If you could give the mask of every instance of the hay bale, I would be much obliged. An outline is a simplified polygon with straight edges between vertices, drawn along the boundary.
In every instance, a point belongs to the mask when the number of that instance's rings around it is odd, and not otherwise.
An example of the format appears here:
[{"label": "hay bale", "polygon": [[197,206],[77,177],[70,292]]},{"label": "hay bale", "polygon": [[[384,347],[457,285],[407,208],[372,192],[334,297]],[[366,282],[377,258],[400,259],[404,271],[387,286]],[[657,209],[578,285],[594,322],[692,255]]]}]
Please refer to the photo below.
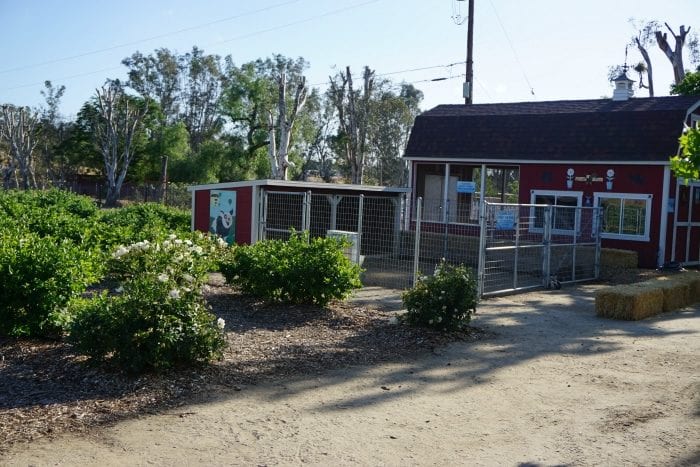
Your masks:
[{"label": "hay bale", "polygon": [[663,304],[663,312],[668,312],[680,309],[689,305],[689,283],[678,276],[664,276],[646,282],[653,284],[661,289],[664,297]]},{"label": "hay bale", "polygon": [[672,276],[675,280],[685,283],[688,287],[688,305],[700,302],[700,272],[692,271],[685,271],[676,274]]},{"label": "hay bale", "polygon": [[657,284],[641,283],[637,284],[621,285],[611,287],[598,291],[595,298],[596,308],[596,314],[601,317],[628,320],[640,320],[658,314],[663,310],[664,300],[664,292]]},{"label": "hay bale", "polygon": [[624,271],[635,269],[638,267],[638,253],[635,251],[607,248],[601,248],[600,259],[600,277],[603,279],[610,279]]}]

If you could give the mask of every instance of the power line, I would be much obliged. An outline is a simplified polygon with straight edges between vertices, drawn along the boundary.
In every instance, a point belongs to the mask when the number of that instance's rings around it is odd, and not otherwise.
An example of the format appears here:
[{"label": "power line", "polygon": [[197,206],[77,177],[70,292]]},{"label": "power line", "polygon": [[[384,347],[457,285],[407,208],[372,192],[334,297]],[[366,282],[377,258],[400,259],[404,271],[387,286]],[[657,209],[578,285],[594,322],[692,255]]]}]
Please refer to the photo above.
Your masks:
[{"label": "power line", "polygon": [[336,14],[363,6],[381,1],[382,0],[370,0],[364,2],[337,9],[324,13],[288,23],[265,29],[256,31],[208,44],[209,45],[216,45],[235,41],[254,36],[302,24],[318,19]]},{"label": "power line", "polygon": [[[76,78],[87,76],[114,70],[123,68],[120,65],[93,71],[62,77],[50,79],[55,82],[64,81]],[[43,85],[46,80],[43,81],[15,86],[14,87],[2,88],[0,90],[5,91],[15,90],[25,88],[31,87],[39,85]]]},{"label": "power line", "polygon": [[[451,66],[463,64],[466,62],[462,61],[441,65],[437,65],[415,68],[401,70],[383,73],[375,75],[377,77],[389,76],[398,74],[418,71],[422,71],[431,69],[453,67]],[[312,84],[309,86],[320,86],[328,83],[328,81],[325,81]],[[359,74],[351,74],[351,77],[356,78],[360,76]],[[431,81],[440,80],[438,79],[429,79],[425,81]]]},{"label": "power line", "polygon": [[[363,6],[381,1],[382,0],[369,0],[364,2],[333,10],[317,15],[300,20],[266,29],[256,31],[246,34],[214,43],[215,44],[230,42],[257,35],[301,24]],[[229,20],[236,17],[228,17],[228,18],[217,20],[206,24],[184,29],[177,32],[168,33],[162,35],[118,45],[69,57],[65,57],[49,61],[6,70],[0,70],[0,74],[39,66],[82,57],[127,46],[165,36],[176,34],[183,31],[204,27],[208,25],[217,23]],[[122,67],[114,67],[106,69],[92,71],[60,78],[55,78],[51,81],[59,81],[98,73],[104,71],[114,70]],[[285,3],[281,3],[276,5],[237,16],[238,17],[247,15],[271,9],[275,7],[301,1],[299,0],[292,0]],[[0,90],[14,90],[43,84],[43,81],[37,83],[25,84],[15,86],[8,88],[0,88]]]},{"label": "power line", "polygon": [[3,74],[28,69],[75,59],[93,55],[146,42],[187,32],[194,30],[200,29],[225,22],[263,12],[276,8],[299,2],[301,0],[290,0],[285,2],[280,3],[256,10],[227,17],[201,24],[153,36],[111,46],[82,53],[58,58],[46,61],[29,64],[7,69],[0,70],[0,74]]},{"label": "power line", "polygon": [[488,0],[495,14],[497,20],[503,32],[517,63],[524,78],[529,88],[532,95],[534,96],[535,92],[526,74],[523,66],[519,59],[518,55],[506,30],[494,5],[492,1]]}]

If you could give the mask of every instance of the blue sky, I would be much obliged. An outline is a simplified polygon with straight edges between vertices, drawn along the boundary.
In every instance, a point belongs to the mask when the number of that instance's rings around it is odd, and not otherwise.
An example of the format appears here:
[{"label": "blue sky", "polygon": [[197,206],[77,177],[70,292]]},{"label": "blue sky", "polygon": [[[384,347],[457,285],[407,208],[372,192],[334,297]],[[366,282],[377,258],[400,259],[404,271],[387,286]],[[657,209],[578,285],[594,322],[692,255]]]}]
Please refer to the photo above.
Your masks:
[{"label": "blue sky", "polygon": [[[0,0],[0,17],[3,25],[0,46],[0,102],[35,106],[41,102],[40,90],[45,79],[67,86],[61,112],[72,116],[107,78],[125,78],[125,69],[119,62],[137,50],[147,54],[162,46],[183,54],[195,44],[209,53],[232,56],[238,64],[279,53],[292,57],[302,56],[309,62],[308,81],[324,90],[328,76],[348,65],[357,75],[366,64],[381,74],[400,72],[385,76],[397,82],[412,82],[425,93],[424,109],[443,103],[461,103],[464,64],[448,65],[465,61],[466,23],[458,26],[451,17],[456,4],[465,17],[467,1],[445,0],[207,0],[190,1],[130,0]],[[475,103],[596,98],[613,93],[607,79],[607,67],[624,61],[624,46],[634,31],[628,18],[665,20],[676,29],[683,23],[700,32],[700,0],[591,0],[587,1],[521,0],[476,0],[474,44]],[[671,65],[656,46],[651,52],[658,95],[666,95],[672,79]],[[630,51],[630,63],[640,59],[635,50]],[[426,81],[436,78],[452,78],[438,82]]]}]

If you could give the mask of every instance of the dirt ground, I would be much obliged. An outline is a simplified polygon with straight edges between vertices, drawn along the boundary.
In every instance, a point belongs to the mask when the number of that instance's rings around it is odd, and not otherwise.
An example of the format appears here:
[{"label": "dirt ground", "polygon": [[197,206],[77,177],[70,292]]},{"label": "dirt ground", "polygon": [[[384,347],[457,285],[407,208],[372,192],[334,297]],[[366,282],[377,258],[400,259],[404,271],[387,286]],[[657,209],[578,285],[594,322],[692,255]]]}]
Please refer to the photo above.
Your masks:
[{"label": "dirt ground", "polygon": [[[700,465],[700,306],[634,323],[595,318],[593,293],[599,285],[584,285],[556,291],[543,291],[482,301],[473,323],[490,337],[455,343],[401,361],[368,365],[351,365],[340,369],[201,394],[201,401],[92,430],[87,434],[73,434],[16,445],[0,457],[1,465],[520,465]],[[367,289],[355,300],[391,309],[400,308],[400,299],[377,289]]]}]

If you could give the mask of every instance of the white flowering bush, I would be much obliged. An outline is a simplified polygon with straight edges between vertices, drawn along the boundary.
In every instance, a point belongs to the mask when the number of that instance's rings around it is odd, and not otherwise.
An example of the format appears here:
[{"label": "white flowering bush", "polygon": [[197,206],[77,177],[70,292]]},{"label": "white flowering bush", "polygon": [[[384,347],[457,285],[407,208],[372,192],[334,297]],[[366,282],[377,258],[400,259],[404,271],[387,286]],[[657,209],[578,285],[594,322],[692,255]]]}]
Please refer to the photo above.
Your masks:
[{"label": "white flowering bush", "polygon": [[476,306],[478,298],[477,285],[476,281],[471,270],[462,265],[454,266],[447,263],[443,260],[436,268],[433,275],[420,277],[414,287],[403,293],[402,299],[407,311],[402,317],[403,321],[411,325],[434,328],[441,330],[457,330],[467,326],[470,321],[472,314],[476,312]]},{"label": "white flowering bush", "polygon": [[141,241],[128,246],[116,247],[108,264],[108,275],[114,282],[114,290],[75,303],[75,316],[70,328],[70,339],[77,349],[95,359],[110,359],[122,368],[134,372],[209,361],[219,356],[224,344],[224,320],[213,315],[209,310],[202,294],[202,289],[211,266],[210,257],[220,248],[214,240],[194,242],[171,235],[166,240],[159,242]]}]

